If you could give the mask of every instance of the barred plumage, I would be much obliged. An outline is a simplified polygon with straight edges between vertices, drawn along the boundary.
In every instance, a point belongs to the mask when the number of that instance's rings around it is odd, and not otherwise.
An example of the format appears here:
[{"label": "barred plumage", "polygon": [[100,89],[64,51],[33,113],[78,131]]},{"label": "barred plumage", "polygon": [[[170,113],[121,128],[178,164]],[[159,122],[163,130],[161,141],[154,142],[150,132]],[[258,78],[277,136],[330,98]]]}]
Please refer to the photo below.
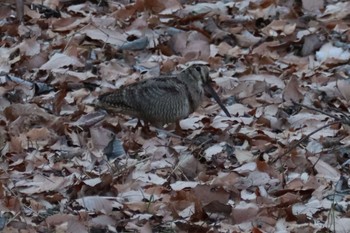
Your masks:
[{"label": "barred plumage", "polygon": [[103,94],[98,98],[98,106],[117,113],[125,114],[139,118],[158,126],[177,121],[186,117],[197,109],[203,100],[204,92],[209,92],[224,111],[228,117],[230,114],[221,102],[216,93],[210,85],[211,80],[208,67],[204,65],[192,65],[175,76],[167,77],[160,77],[148,79],[128,85],[109,93]]}]

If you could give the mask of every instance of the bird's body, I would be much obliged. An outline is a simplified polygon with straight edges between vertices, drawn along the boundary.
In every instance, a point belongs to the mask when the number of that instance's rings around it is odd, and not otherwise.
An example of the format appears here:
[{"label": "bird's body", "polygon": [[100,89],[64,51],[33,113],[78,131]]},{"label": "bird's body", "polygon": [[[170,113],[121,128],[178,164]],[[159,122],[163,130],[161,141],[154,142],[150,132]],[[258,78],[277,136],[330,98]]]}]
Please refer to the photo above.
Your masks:
[{"label": "bird's body", "polygon": [[193,65],[174,76],[170,76],[160,77],[143,80],[139,82],[128,85],[109,93],[99,96],[98,106],[114,112],[130,115],[144,120],[154,125],[158,126],[177,121],[186,117],[197,109],[203,100],[205,90],[210,89],[208,90],[228,116],[230,115],[227,110],[223,105],[215,92],[210,85],[211,80],[209,76],[209,72],[208,67],[201,65]]}]

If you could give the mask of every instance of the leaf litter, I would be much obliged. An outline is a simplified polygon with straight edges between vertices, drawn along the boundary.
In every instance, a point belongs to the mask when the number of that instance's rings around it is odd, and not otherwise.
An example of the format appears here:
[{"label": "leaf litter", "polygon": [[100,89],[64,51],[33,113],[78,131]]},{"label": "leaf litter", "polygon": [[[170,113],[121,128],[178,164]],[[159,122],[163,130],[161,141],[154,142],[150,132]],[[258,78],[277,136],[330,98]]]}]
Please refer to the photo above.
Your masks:
[{"label": "leaf litter", "polygon": [[[176,0],[166,1],[147,0],[69,4],[62,1],[26,2],[22,25],[15,20],[16,8],[11,1],[5,0],[0,5],[9,12],[1,11],[0,86],[0,178],[0,227],[3,232],[92,232],[96,230],[107,232],[133,231],[141,232],[286,232],[290,230],[308,232],[348,232],[349,160],[348,99],[349,53],[348,2],[334,1],[302,1],[298,4],[291,0],[280,3],[272,1],[204,1],[197,3]],[[94,109],[93,104],[99,94],[147,78],[180,70],[187,64],[195,61],[209,64],[216,89],[232,117],[226,117],[217,105],[208,97],[197,111],[180,122],[181,134],[172,133],[171,125],[163,131],[152,128],[149,133],[137,125],[136,120],[124,115],[110,115]]]}]

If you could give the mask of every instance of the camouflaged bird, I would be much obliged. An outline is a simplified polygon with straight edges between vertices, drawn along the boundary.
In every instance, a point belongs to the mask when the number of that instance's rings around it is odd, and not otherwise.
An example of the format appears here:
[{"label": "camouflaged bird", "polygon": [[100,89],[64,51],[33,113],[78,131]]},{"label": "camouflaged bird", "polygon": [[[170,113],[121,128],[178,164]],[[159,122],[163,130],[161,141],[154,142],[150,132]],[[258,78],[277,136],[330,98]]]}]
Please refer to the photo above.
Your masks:
[{"label": "camouflaged bird", "polygon": [[97,106],[101,107],[112,112],[124,114],[139,118],[156,126],[162,126],[167,123],[177,122],[186,117],[193,112],[199,107],[203,100],[205,92],[210,94],[214,98],[226,115],[231,116],[210,84],[212,81],[209,75],[209,70],[207,66],[195,64],[191,66],[174,76],[168,76],[146,79],[120,88],[116,90],[99,96]]}]

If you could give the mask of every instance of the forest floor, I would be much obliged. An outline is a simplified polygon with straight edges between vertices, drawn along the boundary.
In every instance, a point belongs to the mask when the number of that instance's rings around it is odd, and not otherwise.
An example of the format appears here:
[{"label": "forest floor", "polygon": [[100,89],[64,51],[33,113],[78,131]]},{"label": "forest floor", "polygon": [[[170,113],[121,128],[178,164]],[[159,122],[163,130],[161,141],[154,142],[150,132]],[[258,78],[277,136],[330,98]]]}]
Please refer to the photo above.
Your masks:
[{"label": "forest floor", "polygon": [[[350,191],[349,184],[350,158],[349,111],[350,89],[350,10],[350,1],[310,0],[242,0],[232,1],[138,0],[134,1],[118,0],[46,0],[43,6],[41,0],[25,1],[23,23],[16,21],[16,8],[12,0],[0,2],[0,231],[5,233],[14,232],[252,232],[325,232],[350,233]],[[199,109],[181,122],[181,135],[166,129],[157,132],[151,125],[150,132],[136,126],[137,119],[124,115],[111,115],[94,108],[93,103],[100,94],[143,79],[178,72],[196,61],[210,65],[210,75],[215,82],[215,89],[233,117],[227,117],[214,100],[207,97]]]}]

